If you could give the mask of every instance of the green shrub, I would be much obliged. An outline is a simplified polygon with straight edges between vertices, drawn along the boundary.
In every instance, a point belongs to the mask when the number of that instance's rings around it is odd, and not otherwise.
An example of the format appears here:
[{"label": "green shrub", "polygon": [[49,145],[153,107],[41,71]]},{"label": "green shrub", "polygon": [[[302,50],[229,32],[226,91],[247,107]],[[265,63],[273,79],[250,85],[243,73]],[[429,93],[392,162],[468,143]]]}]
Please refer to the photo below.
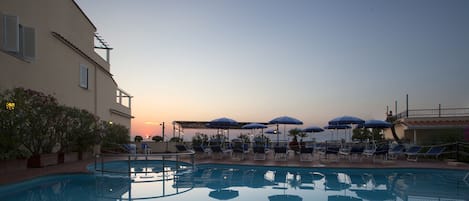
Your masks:
[{"label": "green shrub", "polygon": [[158,142],[162,142],[164,140],[162,136],[153,136],[152,139],[153,141]]}]

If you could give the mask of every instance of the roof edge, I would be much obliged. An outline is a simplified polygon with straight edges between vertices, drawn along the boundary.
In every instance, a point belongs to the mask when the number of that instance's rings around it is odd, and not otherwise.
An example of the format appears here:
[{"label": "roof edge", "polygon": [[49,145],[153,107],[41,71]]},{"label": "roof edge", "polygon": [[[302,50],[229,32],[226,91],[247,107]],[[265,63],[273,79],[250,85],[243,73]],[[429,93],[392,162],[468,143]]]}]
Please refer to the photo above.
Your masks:
[{"label": "roof edge", "polygon": [[95,30],[96,32],[97,30],[97,28],[96,27],[90,19],[81,8],[76,2],[75,0],[71,0],[73,3],[82,14],[93,27]]}]

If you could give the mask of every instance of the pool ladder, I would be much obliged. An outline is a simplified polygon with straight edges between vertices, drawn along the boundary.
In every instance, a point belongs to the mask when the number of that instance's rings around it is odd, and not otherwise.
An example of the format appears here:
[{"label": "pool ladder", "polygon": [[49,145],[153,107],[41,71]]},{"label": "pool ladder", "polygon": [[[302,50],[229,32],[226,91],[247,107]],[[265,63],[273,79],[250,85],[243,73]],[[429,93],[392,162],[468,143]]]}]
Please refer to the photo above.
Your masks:
[{"label": "pool ladder", "polygon": [[463,179],[463,180],[466,184],[467,185],[469,186],[469,172],[468,172]]}]

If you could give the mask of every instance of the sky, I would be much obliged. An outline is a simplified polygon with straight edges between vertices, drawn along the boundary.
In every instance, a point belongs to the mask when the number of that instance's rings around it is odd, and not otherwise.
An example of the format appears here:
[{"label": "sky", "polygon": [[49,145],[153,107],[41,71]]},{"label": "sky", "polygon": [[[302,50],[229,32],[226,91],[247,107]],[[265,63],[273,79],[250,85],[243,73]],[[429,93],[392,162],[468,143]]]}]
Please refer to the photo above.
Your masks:
[{"label": "sky", "polygon": [[209,121],[223,116],[242,122],[266,122],[278,116],[290,116],[304,121],[303,127],[314,125],[325,126],[330,119],[347,114],[365,119],[384,119],[387,107],[394,112],[396,100],[398,105],[398,112],[405,110],[406,93],[409,95],[409,109],[422,109],[442,107],[469,107],[469,26],[469,1],[461,0],[293,0],[75,0],[97,28],[97,32],[114,48],[111,53],[111,72],[120,87],[132,95],[132,119],[131,135],[151,136],[161,134],[161,121],[167,125],[166,132],[172,132],[171,123],[176,120],[195,121]]}]

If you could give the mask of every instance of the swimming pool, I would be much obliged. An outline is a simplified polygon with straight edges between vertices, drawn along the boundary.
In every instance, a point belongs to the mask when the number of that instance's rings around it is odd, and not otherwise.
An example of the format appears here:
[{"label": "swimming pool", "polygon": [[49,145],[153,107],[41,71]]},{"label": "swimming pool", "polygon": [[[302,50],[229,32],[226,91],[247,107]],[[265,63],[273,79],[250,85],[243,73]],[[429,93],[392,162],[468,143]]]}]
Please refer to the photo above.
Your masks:
[{"label": "swimming pool", "polygon": [[[72,174],[47,176],[20,183],[0,187],[0,200],[140,200],[178,201],[185,200],[222,200],[245,201],[257,200],[272,201],[286,200],[290,201],[311,200],[343,201],[348,200],[469,200],[469,185],[466,176],[469,171],[451,170],[421,169],[356,169],[334,168],[305,168],[207,164],[198,165],[194,168],[189,164],[154,160],[156,161],[132,162],[130,166],[132,172],[128,173],[129,164],[125,161],[117,161],[104,164],[105,172],[97,172],[93,174]],[[94,171],[94,165],[89,165],[89,170]]]}]

